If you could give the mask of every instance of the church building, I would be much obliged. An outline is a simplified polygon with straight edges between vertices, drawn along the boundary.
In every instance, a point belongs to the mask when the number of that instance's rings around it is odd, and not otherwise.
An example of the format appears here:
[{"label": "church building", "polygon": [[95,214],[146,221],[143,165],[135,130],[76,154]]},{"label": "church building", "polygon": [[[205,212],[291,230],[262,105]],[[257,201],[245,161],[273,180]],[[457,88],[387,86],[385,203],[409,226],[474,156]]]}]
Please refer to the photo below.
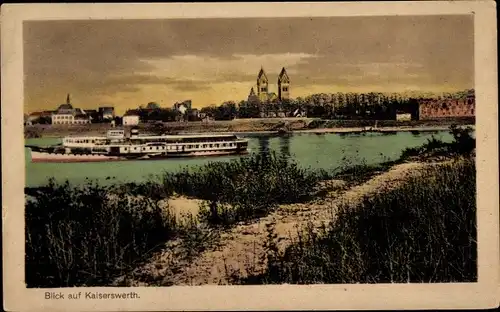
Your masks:
[{"label": "church building", "polygon": [[253,87],[251,89],[248,97],[248,101],[258,101],[263,102],[279,100],[278,101],[286,100],[290,98],[290,80],[285,68],[283,67],[278,77],[277,85],[278,91],[278,95],[274,92],[270,92],[269,87],[269,80],[263,68],[261,67],[257,78],[256,93]]}]

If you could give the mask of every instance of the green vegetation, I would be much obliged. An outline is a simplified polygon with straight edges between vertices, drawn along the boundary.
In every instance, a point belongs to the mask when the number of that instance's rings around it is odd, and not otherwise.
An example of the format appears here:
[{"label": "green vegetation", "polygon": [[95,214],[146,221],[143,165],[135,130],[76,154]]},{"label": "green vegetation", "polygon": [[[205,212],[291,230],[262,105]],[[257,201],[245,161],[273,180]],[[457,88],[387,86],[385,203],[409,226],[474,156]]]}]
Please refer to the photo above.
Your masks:
[{"label": "green vegetation", "polygon": [[128,183],[122,188],[134,194],[158,199],[170,196],[175,193],[207,200],[208,204],[202,208],[200,218],[211,224],[228,226],[240,221],[244,221],[267,214],[278,204],[302,201],[312,194],[314,187],[320,178],[328,176],[323,172],[319,173],[309,171],[301,168],[294,162],[284,156],[279,156],[274,153],[267,153],[253,155],[228,162],[211,162],[205,165],[194,168],[187,168],[180,172],[163,174],[161,183],[149,182],[142,184]]},{"label": "green vegetation", "polygon": [[66,287],[82,285],[106,285],[111,278],[128,270],[157,247],[163,244],[174,236],[178,227],[175,218],[165,209],[160,208],[157,202],[144,198],[136,198],[129,196],[110,196],[109,189],[90,183],[81,188],[72,187],[67,183],[58,185],[51,180],[48,185],[34,194],[27,200],[25,213],[26,255],[26,282],[28,287]]},{"label": "green vegetation", "polygon": [[202,110],[217,120],[228,120],[235,117],[242,118],[258,118],[262,114],[281,112],[287,116],[292,116],[297,110],[305,113],[306,117],[330,119],[394,120],[398,109],[411,113],[413,119],[418,119],[418,101],[423,98],[446,99],[463,99],[474,94],[474,90],[465,90],[459,92],[442,94],[422,93],[396,93],[386,94],[377,92],[363,93],[321,93],[282,101],[276,100],[262,103],[252,99],[241,101],[237,104],[233,102],[224,102],[220,106],[212,105]]},{"label": "green vegetation", "polygon": [[[161,183],[154,181],[139,184],[133,183],[104,187],[90,182],[82,187],[73,187],[68,183],[56,184],[52,179],[47,186],[36,189],[27,189],[26,218],[26,282],[29,287],[53,287],[85,285],[105,285],[115,277],[129,271],[168,241],[177,238],[181,239],[188,258],[200,252],[207,243],[208,226],[229,225],[267,214],[278,204],[302,200],[310,194],[319,176],[299,168],[295,163],[271,153],[243,158],[227,163],[213,162],[201,167],[176,173],[164,173]],[[170,197],[175,193],[182,194],[208,200],[197,219],[188,219],[183,225],[170,213],[168,207],[161,207],[158,201]]]},{"label": "green vegetation", "polygon": [[453,137],[453,141],[449,143],[444,142],[433,137],[420,147],[410,148],[403,150],[401,157],[402,160],[417,158],[421,159],[424,158],[430,158],[438,156],[442,156],[471,155],[475,149],[475,139],[472,135],[473,130],[469,127],[464,128],[460,128],[453,124],[450,128],[450,133]]},{"label": "green vegetation", "polygon": [[267,247],[267,269],[263,274],[242,279],[235,278],[234,283],[251,284],[295,283],[299,284],[322,283],[378,283],[393,282],[397,283],[444,282],[472,282],[477,280],[477,254],[476,203],[475,193],[476,183],[475,162],[471,159],[460,159],[450,164],[430,166],[421,176],[413,177],[397,188],[365,199],[359,205],[353,206],[346,204],[339,209],[334,220],[317,232],[311,226],[300,232],[298,240],[283,252],[278,252],[272,227],[269,231]]}]

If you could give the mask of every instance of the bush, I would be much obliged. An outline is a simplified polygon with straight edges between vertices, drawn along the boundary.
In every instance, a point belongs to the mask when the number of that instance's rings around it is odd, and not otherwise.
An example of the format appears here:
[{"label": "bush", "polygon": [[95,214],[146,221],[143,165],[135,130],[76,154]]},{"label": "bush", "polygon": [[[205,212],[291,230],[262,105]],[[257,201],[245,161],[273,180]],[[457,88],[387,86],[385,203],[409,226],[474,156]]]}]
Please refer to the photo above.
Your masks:
[{"label": "bush", "polygon": [[475,192],[476,184],[476,173],[474,161],[469,159],[463,159],[451,164],[431,167],[422,176],[414,177],[396,189],[367,198],[360,204],[355,207],[346,205],[340,208],[336,219],[316,232],[311,226],[300,233],[298,241],[288,247],[284,253],[274,252],[268,258],[267,270],[264,274],[236,281],[242,283],[296,283],[300,284],[323,283],[391,283],[472,282],[477,280],[477,253],[476,204]]},{"label": "bush", "polygon": [[475,139],[472,135],[473,130],[469,127],[463,128],[458,128],[455,124],[450,127],[450,133],[453,137],[453,142],[447,143],[437,139],[433,136],[425,143],[421,147],[407,148],[401,153],[401,159],[408,159],[414,157],[452,156],[462,155],[467,156],[472,154],[475,148]]},{"label": "bush", "polygon": [[213,224],[229,225],[238,222],[267,214],[276,204],[296,202],[304,199],[311,193],[318,179],[318,175],[308,172],[304,169],[299,168],[297,164],[291,161],[284,156],[278,156],[274,153],[266,153],[253,155],[228,162],[212,162],[206,165],[192,169],[186,169],[179,173],[166,173],[163,177],[163,184],[166,189],[172,189],[178,193],[203,199],[210,201],[207,207],[202,207],[201,217]]},{"label": "bush", "polygon": [[176,224],[175,218],[165,208],[160,208],[156,202],[149,199],[132,197],[129,193],[122,196],[110,195],[110,189],[90,183],[81,188],[71,187],[68,182],[58,185],[52,179],[47,186],[39,190],[27,201],[25,214],[26,222],[25,228],[26,240],[26,282],[29,287],[48,287],[93,286],[106,285],[114,277],[130,269],[136,261],[143,259],[146,255],[175,234]]}]

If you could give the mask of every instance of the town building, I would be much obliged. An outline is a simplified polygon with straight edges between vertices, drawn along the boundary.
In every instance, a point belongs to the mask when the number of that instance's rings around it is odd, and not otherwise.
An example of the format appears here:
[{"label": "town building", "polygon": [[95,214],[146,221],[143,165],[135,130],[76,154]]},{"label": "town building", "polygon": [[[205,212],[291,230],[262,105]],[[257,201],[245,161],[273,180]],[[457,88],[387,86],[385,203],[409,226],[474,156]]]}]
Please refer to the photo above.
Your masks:
[{"label": "town building", "polygon": [[278,95],[274,92],[270,92],[269,87],[269,80],[262,66],[257,76],[256,93],[253,87],[252,87],[248,96],[248,102],[257,100],[261,102],[276,101],[276,100],[281,101],[290,99],[290,79],[284,66],[278,76],[277,83]]},{"label": "town building", "polygon": [[140,122],[140,118],[138,113],[134,110],[128,110],[124,115],[122,119],[122,122],[124,126],[131,126],[138,125]]},{"label": "town building", "polygon": [[464,98],[460,99],[423,99],[419,101],[419,120],[459,117],[475,117],[475,95],[469,95]]},{"label": "town building", "polygon": [[90,123],[90,117],[81,109],[77,108],[73,108],[70,102],[70,96],[68,93],[65,105],[61,104],[56,111],[52,114],[51,119],[53,125],[61,125],[82,124],[86,124]]},{"label": "town building", "polygon": [[411,121],[412,119],[412,115],[411,113],[401,112],[396,112],[396,120],[399,121]]}]

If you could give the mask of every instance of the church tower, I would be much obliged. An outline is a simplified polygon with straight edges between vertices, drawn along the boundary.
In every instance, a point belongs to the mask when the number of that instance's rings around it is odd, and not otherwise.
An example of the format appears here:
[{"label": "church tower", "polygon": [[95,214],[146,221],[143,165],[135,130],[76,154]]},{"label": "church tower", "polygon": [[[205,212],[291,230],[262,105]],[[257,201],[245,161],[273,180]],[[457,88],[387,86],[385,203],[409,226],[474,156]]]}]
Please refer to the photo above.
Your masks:
[{"label": "church tower", "polygon": [[290,97],[289,91],[290,85],[290,80],[284,67],[283,67],[278,77],[278,98],[280,101],[284,100],[288,100]]},{"label": "church tower", "polygon": [[261,68],[257,78],[257,95],[260,101],[264,102],[268,100],[268,79],[262,67]]}]

